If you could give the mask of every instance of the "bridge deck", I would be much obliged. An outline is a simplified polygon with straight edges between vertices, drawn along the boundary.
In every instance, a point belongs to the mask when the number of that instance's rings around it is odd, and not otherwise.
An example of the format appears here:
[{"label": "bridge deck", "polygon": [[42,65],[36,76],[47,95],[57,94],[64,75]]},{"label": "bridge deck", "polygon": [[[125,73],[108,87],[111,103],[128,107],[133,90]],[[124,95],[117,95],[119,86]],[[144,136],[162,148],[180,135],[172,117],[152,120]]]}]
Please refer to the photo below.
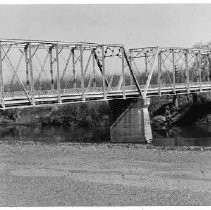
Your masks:
[{"label": "bridge deck", "polygon": [[[60,103],[70,103],[84,101],[84,99],[88,101],[93,100],[109,100],[117,98],[121,98],[138,97],[141,95],[140,94],[135,86],[125,86],[125,91],[116,89],[118,88],[107,89],[106,96],[105,95],[102,87],[98,87],[92,88],[87,89],[83,92],[81,88],[69,89],[60,89]],[[1,106],[0,110],[4,108],[2,107],[9,108],[35,106],[49,105],[59,103],[57,90],[38,90],[34,92],[34,101],[35,103],[34,106],[31,102],[31,97],[29,91],[27,94],[23,91],[11,92],[4,92],[4,100],[2,100]],[[148,88],[147,97],[154,96],[166,95],[181,94],[185,94],[190,93],[211,91],[211,82],[200,83],[191,83],[188,88],[186,84],[176,84],[175,88],[171,85],[163,85],[159,89],[158,85],[152,85]],[[141,86],[141,90],[144,91],[144,86]]]}]

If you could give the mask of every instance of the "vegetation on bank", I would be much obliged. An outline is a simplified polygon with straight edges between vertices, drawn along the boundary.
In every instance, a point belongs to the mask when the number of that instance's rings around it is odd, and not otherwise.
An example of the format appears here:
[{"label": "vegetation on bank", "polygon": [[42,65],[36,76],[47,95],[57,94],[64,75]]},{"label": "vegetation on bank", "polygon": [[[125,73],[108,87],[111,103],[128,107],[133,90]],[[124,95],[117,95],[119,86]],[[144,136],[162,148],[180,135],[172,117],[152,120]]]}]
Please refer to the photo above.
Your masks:
[{"label": "vegetation on bank", "polygon": [[13,124],[38,125],[49,125],[70,126],[72,127],[77,126],[85,128],[92,127],[108,127],[110,124],[110,111],[109,106],[107,102],[91,102],[87,103],[75,103],[61,106],[55,105],[55,107],[39,107],[19,109],[1,110],[0,115],[0,124]]}]

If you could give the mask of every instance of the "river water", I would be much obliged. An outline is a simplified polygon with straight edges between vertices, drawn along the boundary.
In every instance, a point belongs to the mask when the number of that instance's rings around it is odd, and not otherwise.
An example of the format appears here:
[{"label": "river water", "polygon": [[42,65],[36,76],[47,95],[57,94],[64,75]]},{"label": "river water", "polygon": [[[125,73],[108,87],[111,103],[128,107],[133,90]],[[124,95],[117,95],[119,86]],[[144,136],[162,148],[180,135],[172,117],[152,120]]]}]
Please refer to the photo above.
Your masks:
[{"label": "river water", "polygon": [[[109,128],[92,128],[88,129],[78,128],[72,128],[65,126],[41,126],[37,127],[29,126],[16,126],[0,126],[0,141],[14,142],[23,141],[27,141],[40,142],[50,144],[70,142],[80,142],[91,143],[89,142],[97,143],[110,142]],[[152,144],[159,146],[211,146],[211,125],[203,124],[205,125],[192,125],[184,127],[175,127],[167,132],[165,130],[157,131],[153,130],[153,138]]]}]

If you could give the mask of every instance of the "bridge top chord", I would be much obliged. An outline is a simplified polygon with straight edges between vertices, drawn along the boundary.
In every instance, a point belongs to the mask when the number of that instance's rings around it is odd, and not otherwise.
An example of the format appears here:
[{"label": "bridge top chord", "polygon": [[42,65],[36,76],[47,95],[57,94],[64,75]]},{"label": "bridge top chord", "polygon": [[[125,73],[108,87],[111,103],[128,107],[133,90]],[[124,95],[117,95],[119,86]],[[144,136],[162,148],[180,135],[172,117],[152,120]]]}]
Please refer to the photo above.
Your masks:
[{"label": "bridge top chord", "polygon": [[6,39],[0,38],[0,43],[3,45],[9,45],[24,46],[30,44],[33,46],[41,45],[42,46],[49,46],[56,45],[60,46],[75,47],[82,46],[88,48],[93,48],[105,46],[116,47],[125,47],[121,44],[103,44],[87,42],[77,42],[59,41],[55,41],[39,40],[21,39]]},{"label": "bridge top chord", "polygon": [[149,47],[133,48],[129,49],[130,54],[131,53],[135,52],[150,53],[150,52],[154,53],[158,51],[161,52],[173,51],[174,52],[190,52],[194,53],[209,54],[211,53],[211,49],[192,48],[175,47],[169,47],[155,46],[151,46],[153,47]]}]

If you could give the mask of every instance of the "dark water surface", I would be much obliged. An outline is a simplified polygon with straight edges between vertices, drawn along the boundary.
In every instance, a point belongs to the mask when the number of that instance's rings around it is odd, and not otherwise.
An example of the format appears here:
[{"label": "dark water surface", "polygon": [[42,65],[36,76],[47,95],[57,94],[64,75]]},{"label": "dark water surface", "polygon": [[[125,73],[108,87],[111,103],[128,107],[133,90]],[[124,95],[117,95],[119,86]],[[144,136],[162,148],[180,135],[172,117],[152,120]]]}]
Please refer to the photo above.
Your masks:
[{"label": "dark water surface", "polygon": [[[4,126],[0,126],[0,141],[14,142],[21,141],[29,141],[47,143],[49,144],[54,143],[77,142],[91,142],[95,143],[106,142],[110,142],[109,128],[93,128],[89,129],[77,128],[73,128],[62,126],[42,126],[38,127],[28,126],[11,126],[6,125]],[[174,128],[167,132],[163,130],[159,131],[153,130],[153,136],[154,138],[152,143],[156,146],[211,146],[211,125],[193,125],[189,126],[183,127],[178,127]]]}]

